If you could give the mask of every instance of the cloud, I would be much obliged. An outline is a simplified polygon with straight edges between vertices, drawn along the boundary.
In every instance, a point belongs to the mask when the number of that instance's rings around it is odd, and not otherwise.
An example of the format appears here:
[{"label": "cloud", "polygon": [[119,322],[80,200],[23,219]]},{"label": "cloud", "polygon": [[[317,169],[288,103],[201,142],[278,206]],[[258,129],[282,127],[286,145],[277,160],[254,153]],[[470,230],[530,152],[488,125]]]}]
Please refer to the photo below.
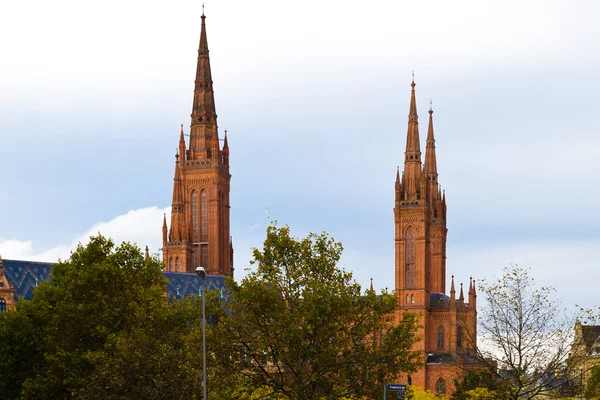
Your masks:
[{"label": "cloud", "polygon": [[93,225],[89,230],[72,240],[70,244],[61,245],[45,250],[37,250],[31,241],[8,240],[0,241],[0,254],[7,259],[20,259],[34,261],[54,262],[59,259],[66,259],[79,243],[85,244],[89,242],[89,238],[99,233],[112,239],[117,243],[124,241],[129,241],[141,247],[148,245],[151,252],[156,253],[162,245],[160,231],[162,225],[164,213],[170,213],[170,207],[164,208],[153,206],[130,211],[105,222],[99,222]]}]

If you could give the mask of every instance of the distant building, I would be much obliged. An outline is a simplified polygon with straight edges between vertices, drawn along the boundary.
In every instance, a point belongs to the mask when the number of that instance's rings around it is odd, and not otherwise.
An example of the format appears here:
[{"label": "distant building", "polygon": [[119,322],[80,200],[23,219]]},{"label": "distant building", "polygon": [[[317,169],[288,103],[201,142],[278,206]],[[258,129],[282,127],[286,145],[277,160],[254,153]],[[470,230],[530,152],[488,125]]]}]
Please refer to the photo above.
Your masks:
[{"label": "distant building", "polygon": [[600,365],[600,325],[583,325],[577,320],[574,326],[574,338],[570,353],[568,362],[572,376],[570,377],[572,381],[581,383],[585,387],[590,376],[590,371],[593,366]]},{"label": "distant building", "polygon": [[[33,292],[36,287],[43,282],[51,279],[51,272],[53,263],[43,262],[36,262],[20,260],[3,260],[0,256],[0,312],[4,312],[14,310],[16,304],[19,299],[31,300],[33,297]],[[183,273],[163,271],[163,275],[167,278],[168,282],[166,290],[166,295],[171,298],[182,298],[188,296],[195,296],[199,295],[201,284],[200,278],[194,273]],[[205,283],[207,290],[217,290],[221,291],[224,287],[224,277],[216,275],[207,275]]]},{"label": "distant building", "polygon": [[419,324],[423,327],[417,332],[421,339],[413,348],[423,354],[424,364],[416,373],[403,377],[405,383],[418,386],[439,394],[448,394],[454,391],[454,379],[461,379],[467,370],[479,365],[474,355],[477,322],[475,281],[470,280],[466,299],[461,282],[459,296],[457,300],[454,277],[451,282],[450,295],[446,295],[446,239],[447,235],[446,220],[446,198],[439,185],[433,124],[433,110],[429,109],[429,123],[423,164],[420,144],[414,80],[411,93],[404,165],[402,175],[398,169],[396,176],[394,217],[395,221],[395,292],[399,301],[398,318],[405,312],[420,314]]}]

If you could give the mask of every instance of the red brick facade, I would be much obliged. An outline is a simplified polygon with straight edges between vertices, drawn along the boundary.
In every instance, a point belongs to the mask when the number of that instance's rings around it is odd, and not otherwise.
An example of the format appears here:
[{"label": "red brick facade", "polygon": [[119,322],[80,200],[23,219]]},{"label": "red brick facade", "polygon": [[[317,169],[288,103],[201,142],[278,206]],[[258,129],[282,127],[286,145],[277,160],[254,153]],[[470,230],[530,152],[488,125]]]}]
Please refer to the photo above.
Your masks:
[{"label": "red brick facade", "polygon": [[190,128],[189,141],[187,145],[182,124],[178,152],[176,156],[170,229],[167,229],[166,216],[163,225],[163,257],[166,271],[194,272],[197,266],[203,266],[208,274],[227,276],[233,276],[233,249],[230,234],[230,192],[229,151],[226,132],[224,138],[223,146],[220,147],[205,22],[205,16],[202,15],[201,31]]},{"label": "red brick facade", "polygon": [[457,300],[453,278],[449,296],[445,295],[446,286],[446,198],[439,186],[433,125],[433,111],[429,110],[429,122],[424,163],[422,163],[414,82],[412,84],[407,137],[403,172],[397,171],[395,187],[395,291],[399,301],[398,319],[406,311],[419,314],[421,328],[418,333],[421,339],[413,348],[423,353],[424,364],[417,373],[402,378],[405,382],[435,392],[451,393],[454,388],[453,381],[462,375],[472,351],[472,343],[476,343],[476,300],[475,283],[471,280],[468,291],[468,304],[465,300],[461,283],[459,298]]}]

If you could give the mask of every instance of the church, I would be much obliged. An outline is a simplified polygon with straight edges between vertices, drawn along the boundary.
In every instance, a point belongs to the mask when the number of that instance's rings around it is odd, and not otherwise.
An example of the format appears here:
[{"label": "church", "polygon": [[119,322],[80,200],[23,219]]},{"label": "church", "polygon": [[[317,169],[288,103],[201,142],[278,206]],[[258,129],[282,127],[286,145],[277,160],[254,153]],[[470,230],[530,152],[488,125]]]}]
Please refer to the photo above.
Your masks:
[{"label": "church", "polygon": [[[394,318],[400,319],[404,311],[419,314],[419,340],[413,348],[422,354],[423,365],[416,373],[398,378],[402,383],[418,386],[439,394],[449,394],[454,390],[453,381],[477,365],[474,353],[477,319],[475,282],[471,280],[465,290],[460,283],[458,298],[453,276],[448,296],[446,292],[446,198],[439,185],[433,124],[433,110],[430,108],[424,160],[421,153],[415,85],[414,79],[411,85],[408,125],[403,170],[396,172],[394,207],[395,241],[395,291],[399,305]],[[224,285],[224,277],[234,277],[232,239],[230,233],[230,180],[229,161],[230,153],[226,131],[221,141],[218,128],[204,13],[201,18],[201,29],[188,141],[181,125],[177,155],[175,153],[171,216],[165,215],[162,228],[162,252],[165,276],[168,280],[167,295],[172,298],[199,294],[200,282],[194,271],[197,265],[203,266],[209,275],[206,284],[209,289],[221,289]],[[12,310],[19,298],[31,299],[34,288],[43,280],[49,279],[52,263],[0,259],[0,313]]]}]

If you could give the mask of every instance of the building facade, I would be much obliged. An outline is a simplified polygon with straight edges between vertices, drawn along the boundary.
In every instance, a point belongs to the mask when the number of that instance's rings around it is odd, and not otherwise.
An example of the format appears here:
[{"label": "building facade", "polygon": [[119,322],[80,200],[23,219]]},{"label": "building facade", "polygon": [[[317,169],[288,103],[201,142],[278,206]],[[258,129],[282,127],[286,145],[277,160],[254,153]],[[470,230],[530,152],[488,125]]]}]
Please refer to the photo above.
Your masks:
[{"label": "building facade", "polygon": [[233,248],[230,233],[230,193],[229,150],[226,131],[222,148],[219,138],[205,22],[206,15],[202,14],[202,21],[189,135],[189,142],[186,143],[183,124],[181,128],[178,149],[175,159],[175,167],[170,227],[168,229],[166,214],[163,223],[163,256],[166,271],[193,273],[198,266],[203,266],[208,274],[233,277]]},{"label": "building facade", "polygon": [[395,290],[399,304],[396,318],[400,319],[405,311],[419,315],[419,341],[413,349],[422,353],[424,362],[422,367],[414,374],[402,377],[407,384],[419,386],[436,393],[449,394],[454,390],[453,381],[462,377],[476,362],[473,352],[473,345],[476,341],[476,297],[475,282],[470,280],[466,300],[461,282],[458,299],[453,276],[451,281],[450,296],[446,295],[446,214],[447,210],[445,194],[439,186],[433,123],[433,109],[429,109],[429,120],[424,161],[421,152],[415,89],[415,82],[412,83],[403,171],[396,171],[394,216],[395,226]]}]

